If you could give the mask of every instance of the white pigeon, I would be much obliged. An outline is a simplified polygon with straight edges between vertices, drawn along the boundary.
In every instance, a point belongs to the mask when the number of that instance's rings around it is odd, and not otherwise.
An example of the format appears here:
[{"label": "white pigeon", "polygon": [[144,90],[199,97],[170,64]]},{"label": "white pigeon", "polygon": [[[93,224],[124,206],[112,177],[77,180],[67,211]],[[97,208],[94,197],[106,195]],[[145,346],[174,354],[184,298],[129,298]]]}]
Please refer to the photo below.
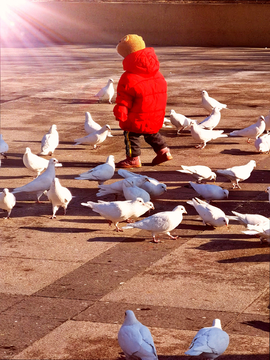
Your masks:
[{"label": "white pigeon", "polygon": [[222,170],[217,170],[216,173],[222,175],[230,180],[233,186],[233,189],[237,188],[240,189],[239,181],[243,181],[249,178],[253,170],[256,166],[256,161],[252,160],[247,163],[248,164],[237,166],[236,166]]},{"label": "white pigeon", "polygon": [[228,214],[228,218],[231,220],[235,220],[239,222],[245,226],[246,227],[250,225],[258,225],[269,224],[270,222],[270,221],[267,217],[257,214],[242,214],[238,212],[234,211],[231,212],[235,215],[233,216],[229,216]]},{"label": "white pigeon", "polygon": [[170,119],[169,119],[165,117],[164,118],[162,127],[165,128],[171,127],[172,123],[171,123]]},{"label": "white pigeon", "polygon": [[52,204],[52,209],[53,213],[51,217],[50,216],[51,219],[56,218],[56,213],[60,206],[64,208],[64,215],[66,215],[66,210],[68,205],[72,199],[72,195],[68,188],[62,186],[58,178],[54,178],[52,182],[49,190],[44,192],[47,197]]},{"label": "white pigeon", "polygon": [[75,177],[75,179],[80,180],[98,181],[99,184],[102,184],[113,177],[115,170],[115,166],[114,157],[113,155],[109,155],[105,163],[97,166],[79,175],[79,177]]},{"label": "white pigeon", "polygon": [[225,225],[227,226],[229,222],[229,219],[221,209],[212,205],[211,205],[204,201],[195,197],[191,201],[187,201],[188,204],[194,207],[202,219],[204,225],[209,225],[215,227],[220,227]]},{"label": "white pigeon", "polygon": [[211,130],[215,128],[219,123],[221,118],[221,113],[220,111],[221,109],[217,107],[214,107],[210,115],[207,117],[201,122],[199,124],[200,127],[206,129]]},{"label": "white pigeon", "polygon": [[216,180],[216,175],[209,167],[202,165],[187,166],[181,165],[182,169],[183,170],[175,170],[182,173],[191,174],[197,181],[197,183],[201,183],[203,179],[204,181],[209,180]]},{"label": "white pigeon", "polygon": [[229,192],[227,189],[224,189],[219,186],[211,184],[200,184],[192,182],[189,182],[193,189],[207,201],[218,200],[225,199],[223,198],[228,198]]},{"label": "white pigeon", "polygon": [[195,122],[197,121],[195,120],[193,120],[181,114],[174,112],[176,111],[172,109],[170,113],[170,118],[171,124],[175,126],[177,130],[177,134],[179,134],[183,131],[187,129],[190,129],[190,125]]},{"label": "white pigeon", "polygon": [[113,223],[115,225],[116,231],[124,231],[118,227],[118,223],[124,221],[133,217],[141,216],[146,212],[153,208],[153,204],[151,202],[145,203],[142,198],[138,198],[134,200],[118,201],[114,201],[110,202],[100,201],[97,203],[90,201],[86,203],[81,203],[81,205],[91,208],[93,211],[98,213],[107,220],[108,220],[110,225]]},{"label": "white pigeon", "polygon": [[261,153],[269,153],[270,151],[270,134],[267,133],[267,134],[262,135],[255,140],[254,145],[257,151],[259,151]]},{"label": "white pigeon", "polygon": [[125,319],[118,333],[118,342],[121,348],[125,355],[126,359],[156,360],[158,360],[156,349],[154,343],[150,330],[144,325],[137,320],[133,311],[127,310],[125,313]]},{"label": "white pigeon", "polygon": [[11,212],[16,203],[16,199],[15,197],[12,193],[11,194],[7,188],[4,188],[2,192],[0,192],[0,208],[7,211],[7,217],[4,218],[9,220]]},{"label": "white pigeon", "polygon": [[200,356],[206,360],[210,360],[215,359],[225,352],[229,344],[229,336],[226,332],[222,330],[221,323],[219,319],[215,319],[213,322],[211,327],[206,327],[199,330],[193,339],[190,346],[188,351],[185,352],[186,355],[196,356]]},{"label": "white pigeon", "polygon": [[144,219],[131,224],[126,225],[123,229],[137,228],[142,230],[146,230],[151,232],[153,238],[153,242],[158,244],[159,240],[156,237],[157,234],[166,234],[172,239],[177,239],[179,236],[173,236],[169,233],[173,230],[180,224],[183,218],[183,213],[187,213],[184,206],[178,205],[171,211],[166,211],[157,213]]},{"label": "white pigeon", "polygon": [[222,133],[225,131],[223,130],[214,130],[202,129],[198,124],[194,123],[192,124],[191,125],[191,134],[194,140],[195,140],[201,143],[195,146],[197,148],[204,149],[207,143],[208,142],[215,139],[223,137],[227,137],[227,135]]},{"label": "white pigeon", "polygon": [[112,101],[111,101],[114,95],[114,88],[113,83],[114,83],[113,79],[110,78],[107,83],[107,85],[100,90],[100,91],[94,96],[99,98],[99,102],[100,101],[108,100],[111,105]]},{"label": "white pigeon", "polygon": [[[90,134],[101,129],[101,125],[94,121],[90,113],[89,112],[85,112],[85,117],[84,128],[87,133]],[[109,131],[108,136],[109,137],[113,137],[113,136]]]},{"label": "white pigeon", "polygon": [[[50,161],[32,153],[30,148],[28,147],[27,146],[24,154],[23,157],[23,163],[25,166],[27,168],[32,171],[36,172],[36,176],[39,176],[43,170],[47,168]],[[56,162],[55,167],[61,167],[62,165],[61,163],[57,163]]]},{"label": "white pigeon", "polygon": [[123,194],[126,200],[134,200],[137,198],[142,198],[144,202],[146,202],[150,201],[150,194],[146,191],[140,187],[136,186],[133,177],[129,177],[123,181]]},{"label": "white pigeon", "polygon": [[268,223],[259,224],[255,225],[250,225],[252,224],[247,225],[247,230],[241,232],[248,235],[250,235],[260,236],[260,238],[261,244],[266,242],[270,244],[270,223],[268,220]]},{"label": "white pigeon", "polygon": [[154,178],[146,176],[123,169],[119,169],[118,172],[119,175],[125,178],[134,177],[138,178],[140,177],[145,179],[146,178],[148,180],[144,181],[140,186],[137,182],[136,185],[140,187],[149,193],[151,198],[156,198],[161,195],[168,190],[165,184],[160,182]]},{"label": "white pigeon", "polygon": [[270,109],[269,112],[267,116],[265,116],[265,120],[266,126],[265,131],[266,129],[267,133],[269,133],[270,127]]},{"label": "white pigeon", "polygon": [[234,132],[229,133],[229,136],[238,137],[246,137],[248,138],[247,142],[249,143],[251,138],[256,140],[265,130],[266,126],[265,120],[263,116],[260,116],[256,123],[253,124],[245,128],[238,130],[232,131]]},{"label": "white pigeon", "polygon": [[84,144],[88,144],[93,145],[93,147],[94,149],[103,142],[105,141],[111,129],[109,125],[107,124],[108,125],[104,125],[101,129],[94,132],[84,137],[73,140],[75,141],[75,144],[74,145]]},{"label": "white pigeon", "polygon": [[4,141],[3,136],[4,135],[0,134],[0,154],[6,158],[7,156],[4,154],[8,151],[9,147],[8,144]]},{"label": "white pigeon", "polygon": [[203,90],[202,93],[202,105],[205,109],[211,113],[213,108],[217,107],[221,109],[227,108],[227,105],[222,103],[221,103],[215,99],[209,96],[206,90]]},{"label": "white pigeon", "polygon": [[268,199],[270,203],[270,187],[266,187],[268,188],[264,191],[268,193]]},{"label": "white pigeon", "polygon": [[[110,194],[115,194],[116,196],[121,195],[123,195],[123,187],[124,179],[112,183],[110,184],[106,184],[100,185],[98,186],[99,190],[97,194],[96,195],[97,197],[104,196]],[[148,181],[148,177],[144,176],[140,176],[142,177],[134,177],[133,180],[134,184],[139,187],[141,187],[142,186],[144,182]]]},{"label": "white pigeon", "polygon": [[46,170],[40,175],[29,183],[23,186],[14,189],[12,193],[19,193],[21,192],[32,193],[36,194],[37,198],[37,202],[39,202],[39,199],[44,192],[45,190],[49,190],[50,187],[52,182],[55,177],[55,164],[58,163],[58,160],[54,158],[49,159],[49,164]]},{"label": "white pigeon", "polygon": [[57,129],[57,127],[54,123],[50,128],[47,134],[44,135],[41,141],[41,153],[40,151],[39,155],[52,155],[59,144],[59,135]]}]

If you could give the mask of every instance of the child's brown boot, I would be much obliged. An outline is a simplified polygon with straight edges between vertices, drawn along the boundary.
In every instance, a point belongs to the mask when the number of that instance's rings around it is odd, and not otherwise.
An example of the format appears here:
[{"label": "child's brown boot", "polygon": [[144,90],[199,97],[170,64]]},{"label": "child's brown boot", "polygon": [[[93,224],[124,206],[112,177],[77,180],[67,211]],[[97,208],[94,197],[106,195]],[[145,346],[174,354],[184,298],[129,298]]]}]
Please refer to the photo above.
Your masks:
[{"label": "child's brown boot", "polygon": [[137,168],[141,167],[141,163],[140,158],[139,156],[135,157],[128,157],[124,160],[121,161],[114,165],[118,168]]}]

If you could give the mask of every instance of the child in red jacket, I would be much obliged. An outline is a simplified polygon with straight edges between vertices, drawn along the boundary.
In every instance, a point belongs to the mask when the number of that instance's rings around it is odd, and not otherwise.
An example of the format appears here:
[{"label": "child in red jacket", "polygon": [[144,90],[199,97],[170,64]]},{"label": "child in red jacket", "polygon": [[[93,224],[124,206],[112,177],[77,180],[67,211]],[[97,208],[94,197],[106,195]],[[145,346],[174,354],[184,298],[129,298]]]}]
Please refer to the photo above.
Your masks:
[{"label": "child in red jacket", "polygon": [[159,70],[159,62],[153,48],[146,48],[143,40],[139,35],[128,35],[121,39],[116,49],[119,54],[124,57],[123,64],[123,69],[125,70],[120,79],[117,88],[116,104],[113,111],[116,118],[119,122],[119,126],[124,130],[126,153],[126,159],[116,164],[116,167],[124,168],[141,167],[140,154],[141,154],[140,143],[140,136],[144,136],[145,141],[151,146],[157,155],[152,161],[152,165],[156,165],[172,159],[169,149],[159,131],[163,124],[165,113],[167,97],[167,84],[163,76]]}]

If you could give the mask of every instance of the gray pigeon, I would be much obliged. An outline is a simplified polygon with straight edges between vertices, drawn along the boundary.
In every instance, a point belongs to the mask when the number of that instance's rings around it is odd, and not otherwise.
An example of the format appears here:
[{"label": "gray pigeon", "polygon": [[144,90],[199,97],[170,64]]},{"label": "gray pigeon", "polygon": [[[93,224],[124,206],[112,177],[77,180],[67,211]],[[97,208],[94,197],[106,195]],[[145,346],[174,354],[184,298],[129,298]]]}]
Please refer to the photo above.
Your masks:
[{"label": "gray pigeon", "polygon": [[157,234],[166,234],[172,239],[177,239],[179,236],[173,236],[169,233],[178,226],[181,222],[183,218],[183,213],[186,213],[184,206],[178,205],[171,211],[160,212],[132,224],[129,224],[122,229],[136,228],[144,230],[151,232],[153,238],[153,242],[156,243],[161,242],[156,237]]},{"label": "gray pigeon", "polygon": [[226,332],[222,330],[221,323],[219,319],[215,319],[213,322],[211,327],[206,327],[199,330],[193,339],[188,351],[185,352],[186,355],[196,356],[200,356],[205,359],[210,360],[215,359],[225,352],[229,344],[229,336]]},{"label": "gray pigeon", "polygon": [[112,101],[111,101],[114,95],[114,90],[113,83],[114,83],[113,79],[110,78],[107,83],[107,85],[100,90],[100,91],[94,96],[99,98],[99,102],[103,101],[108,100],[111,105]]},{"label": "gray pigeon", "polygon": [[239,166],[236,166],[222,170],[217,170],[216,173],[222,175],[230,180],[233,186],[233,189],[237,188],[241,189],[240,184],[239,186],[239,181],[243,181],[249,178],[253,170],[256,166],[256,161],[252,160],[247,163],[247,164]]},{"label": "gray pigeon", "polygon": [[105,141],[111,129],[109,125],[107,124],[108,125],[104,125],[101,129],[94,132],[84,137],[73,140],[75,141],[75,144],[74,145],[84,144],[88,144],[93,145],[93,147],[94,149],[103,142]]},{"label": "gray pigeon", "polygon": [[2,192],[0,192],[0,208],[7,211],[7,217],[4,218],[9,220],[11,212],[16,203],[16,199],[15,197],[12,193],[11,194],[7,188],[4,188]]},{"label": "gray pigeon", "polygon": [[192,182],[190,182],[190,184],[194,190],[206,200],[206,201],[219,200],[226,198],[228,198],[229,192],[227,189],[224,189],[219,186],[211,184],[200,184]]},{"label": "gray pigeon", "polygon": [[50,128],[47,134],[44,135],[41,142],[41,153],[40,151],[39,155],[52,155],[59,144],[59,135],[57,129],[57,127],[54,123]]},{"label": "gray pigeon", "polygon": [[64,215],[66,214],[66,210],[68,205],[72,199],[72,195],[70,191],[65,187],[62,186],[58,178],[54,178],[52,182],[49,190],[44,192],[52,204],[53,215],[52,213],[51,219],[56,218],[56,213],[60,206],[64,208]]},{"label": "gray pigeon", "polygon": [[212,112],[213,108],[217,107],[221,109],[227,108],[227,105],[222,103],[221,103],[215,99],[209,96],[206,90],[203,90],[202,93],[202,106],[210,113]]},{"label": "gray pigeon", "polygon": [[48,166],[47,169],[40,175],[29,183],[23,186],[14,189],[12,193],[14,194],[17,193],[23,192],[36,194],[37,198],[37,202],[39,202],[39,200],[43,193],[50,188],[52,182],[55,177],[55,164],[58,163],[58,160],[54,158],[50,158]]},{"label": "gray pigeon", "polygon": [[229,136],[243,137],[247,137],[248,138],[247,142],[249,143],[251,138],[256,140],[265,130],[266,126],[265,120],[263,116],[259,116],[261,117],[257,120],[257,122],[247,127],[240,130],[236,130],[230,133],[229,132]]},{"label": "gray pigeon", "polygon": [[125,319],[118,333],[118,340],[119,344],[125,355],[126,359],[147,360],[158,360],[156,349],[154,343],[150,330],[144,325],[137,320],[133,311],[127,310],[125,313]]}]

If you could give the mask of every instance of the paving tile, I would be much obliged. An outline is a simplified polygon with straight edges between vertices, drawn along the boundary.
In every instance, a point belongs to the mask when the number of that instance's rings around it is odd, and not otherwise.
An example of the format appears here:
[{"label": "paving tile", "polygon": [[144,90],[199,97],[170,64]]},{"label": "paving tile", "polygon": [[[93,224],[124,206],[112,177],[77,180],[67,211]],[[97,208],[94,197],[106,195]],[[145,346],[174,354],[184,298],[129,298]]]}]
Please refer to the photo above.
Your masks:
[{"label": "paving tile", "polygon": [[9,308],[14,305],[22,301],[25,297],[20,295],[14,295],[2,293],[0,293],[0,311],[1,313]]}]

